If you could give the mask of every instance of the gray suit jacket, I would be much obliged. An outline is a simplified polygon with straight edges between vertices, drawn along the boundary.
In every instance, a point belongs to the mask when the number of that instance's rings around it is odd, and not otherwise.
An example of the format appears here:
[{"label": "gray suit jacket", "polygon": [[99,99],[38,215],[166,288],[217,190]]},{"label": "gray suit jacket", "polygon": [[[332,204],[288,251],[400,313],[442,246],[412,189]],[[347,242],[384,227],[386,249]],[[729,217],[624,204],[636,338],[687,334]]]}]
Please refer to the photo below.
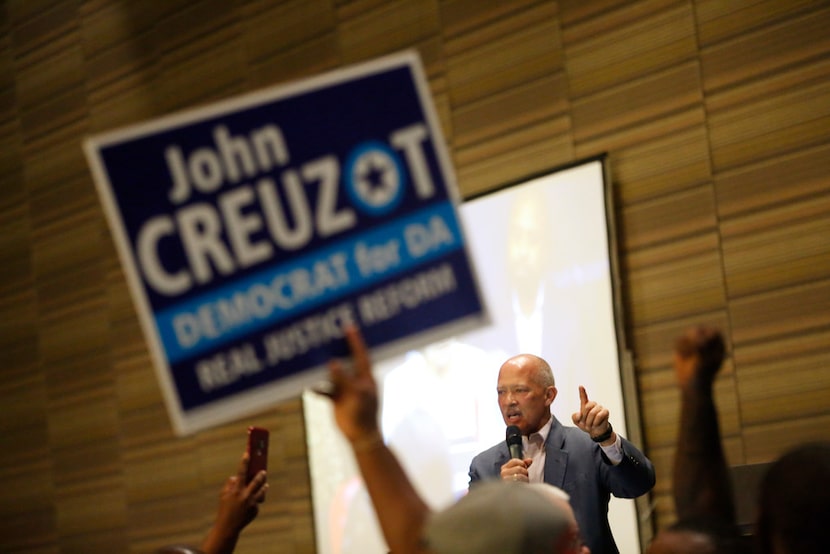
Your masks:
[{"label": "gray suit jacket", "polygon": [[[546,450],[544,481],[560,488],[567,492],[584,540],[594,554],[618,553],[607,518],[608,505],[611,494],[621,498],[634,498],[647,493],[655,484],[655,474],[651,461],[627,440],[621,439],[623,454],[622,462],[616,466],[612,465],[600,448],[586,433],[576,427],[564,427],[554,417],[550,432],[545,444]],[[500,479],[500,469],[510,458],[506,443],[502,442],[479,454],[472,461],[469,473],[471,487],[479,480]]]}]

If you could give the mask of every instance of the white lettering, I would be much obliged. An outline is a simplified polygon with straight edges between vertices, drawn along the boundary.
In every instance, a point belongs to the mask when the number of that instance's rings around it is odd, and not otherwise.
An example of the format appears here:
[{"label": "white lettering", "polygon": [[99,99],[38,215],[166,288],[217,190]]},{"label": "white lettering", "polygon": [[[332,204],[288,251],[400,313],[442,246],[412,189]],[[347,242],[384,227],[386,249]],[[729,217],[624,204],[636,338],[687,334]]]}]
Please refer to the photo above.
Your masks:
[{"label": "white lettering", "polygon": [[193,314],[185,313],[174,318],[173,322],[173,326],[177,341],[182,348],[189,348],[198,342],[200,338],[199,325],[197,318]]},{"label": "white lettering", "polygon": [[187,200],[190,195],[190,185],[184,159],[181,150],[178,146],[171,146],[165,149],[165,156],[167,163],[173,182],[173,187],[168,194],[169,200],[175,204],[179,204]]},{"label": "white lettering", "polygon": [[172,324],[177,342],[182,349],[191,348],[203,339],[213,339],[242,326],[260,320],[267,320],[282,311],[290,310],[330,292],[335,292],[350,283],[350,277],[347,264],[348,258],[343,252],[337,252],[327,257],[317,260],[308,267],[299,267],[287,272],[277,274],[270,282],[253,284],[245,290],[236,292],[230,298],[222,298],[199,305],[194,311],[181,311],[173,317]]},{"label": "white lettering", "polygon": [[263,364],[259,359],[253,346],[247,343],[237,347],[233,348],[226,352],[217,354],[197,362],[195,369],[200,386],[204,393],[233,383],[244,377],[258,373],[263,369]]},{"label": "white lettering", "polygon": [[281,129],[275,125],[268,125],[250,134],[260,171],[261,172],[267,172],[277,167],[287,165],[289,161],[289,155]]},{"label": "white lettering", "polygon": [[173,274],[167,273],[158,257],[158,244],[163,236],[174,235],[174,224],[168,216],[158,216],[148,221],[140,230],[137,239],[137,253],[139,264],[148,282],[159,292],[169,295],[176,295],[190,288],[192,282],[190,276],[184,269]]},{"label": "white lettering", "polygon": [[435,193],[435,188],[430,175],[428,166],[425,158],[422,144],[427,137],[427,128],[422,124],[415,124],[392,133],[390,140],[391,144],[397,148],[402,149],[413,178],[416,193],[419,198],[431,198]]},{"label": "white lettering", "polygon": [[432,216],[427,225],[416,223],[410,224],[404,228],[404,235],[408,251],[413,257],[420,257],[444,245],[452,245],[454,241],[453,235],[441,217],[437,216]]},{"label": "white lettering", "polygon": [[257,185],[258,192],[270,234],[275,243],[280,247],[286,250],[296,250],[307,244],[311,239],[313,230],[311,214],[302,184],[295,171],[288,170],[282,173],[282,179],[291,214],[290,220],[293,220],[293,228],[278,196],[274,181],[269,178],[261,178]]},{"label": "white lettering", "polygon": [[266,363],[270,366],[274,366],[281,362],[306,353],[310,350],[332,341],[343,339],[343,327],[355,320],[352,306],[346,302],[333,307],[326,311],[306,318],[288,327],[267,335],[262,342],[266,353]]},{"label": "white lettering", "polygon": [[[224,124],[213,127],[211,144],[199,146],[186,153],[176,144],[166,146],[164,153],[172,184],[167,194],[169,201],[181,207],[171,216],[162,215],[150,218],[139,231],[136,244],[137,256],[147,283],[158,293],[173,296],[182,294],[199,284],[208,284],[218,275],[230,275],[239,269],[255,266],[273,258],[275,250],[294,251],[304,248],[317,236],[324,239],[355,228],[358,219],[355,210],[340,198],[340,166],[336,155],[325,155],[295,168],[286,168],[278,178],[263,175],[253,184],[239,184],[244,180],[287,165],[290,160],[285,138],[278,126],[270,124],[242,135],[233,134]],[[424,124],[418,123],[395,131],[388,136],[392,146],[403,152],[416,195],[423,200],[435,195],[435,187],[431,179],[425,148],[430,132]],[[420,257],[455,241],[444,221],[437,217],[428,223],[406,226],[404,240],[411,256]],[[383,272],[400,263],[400,240],[378,245],[364,245],[354,251],[360,271],[366,276]],[[187,266],[173,270],[160,253],[180,249],[184,252]],[[226,183],[237,184],[234,188],[217,195],[209,201],[187,204],[193,193],[214,194]],[[301,290],[302,279],[293,276],[289,286]],[[175,248],[159,248],[162,240],[173,240]],[[313,279],[321,284],[327,277],[319,273]],[[343,279],[335,275],[327,279],[334,282]]]},{"label": "white lettering", "polygon": [[319,194],[316,213],[316,226],[321,237],[325,237],[342,232],[353,227],[356,221],[355,211],[350,208],[337,209],[337,200],[339,172],[339,166],[337,160],[334,156],[327,156],[305,164],[302,169],[303,177],[307,183],[319,181]]},{"label": "white lettering", "polygon": [[245,138],[238,136],[230,136],[228,129],[224,126],[217,126],[213,132],[214,140],[217,146],[223,162],[226,176],[228,181],[232,183],[237,183],[244,176],[251,179],[256,173],[256,168],[251,150]]},{"label": "white lettering", "polygon": [[373,274],[384,272],[390,268],[401,263],[400,252],[400,242],[396,239],[391,239],[385,244],[369,246],[362,242],[358,243],[355,248],[354,255],[359,271],[363,277],[367,277]]},{"label": "white lettering", "polygon": [[214,193],[226,182],[234,184],[239,182],[243,177],[252,178],[259,173],[264,173],[289,162],[289,155],[282,132],[278,126],[270,124],[251,132],[249,136],[232,136],[225,126],[219,125],[213,129],[213,144],[198,147],[186,157],[178,145],[171,145],[166,148],[164,153],[173,186],[168,193],[169,200],[176,205],[181,204],[190,198],[193,187],[204,193]]},{"label": "white lettering", "polygon": [[220,273],[229,274],[233,272],[235,268],[233,260],[220,238],[221,224],[217,213],[209,204],[200,203],[187,206],[178,211],[176,215],[180,234],[187,259],[197,282],[206,283],[212,279],[212,271],[209,260],[213,261]]},{"label": "white lettering", "polygon": [[254,192],[251,186],[241,186],[226,193],[221,196],[219,202],[228,236],[236,259],[239,265],[244,268],[269,259],[274,251],[271,244],[262,240],[256,243],[251,243],[250,239],[252,234],[263,228],[263,221],[257,212],[242,214],[242,208],[250,205],[254,200]]},{"label": "white lettering", "polygon": [[444,264],[436,268],[425,271],[358,298],[357,302],[362,324],[366,326],[383,322],[402,313],[404,309],[413,309],[447,294],[457,289],[457,283],[453,269],[449,264]]},{"label": "white lettering", "polygon": [[212,149],[205,147],[194,151],[189,158],[188,163],[189,172],[195,188],[204,193],[212,193],[219,189],[223,181],[223,173],[221,163],[217,155]]}]

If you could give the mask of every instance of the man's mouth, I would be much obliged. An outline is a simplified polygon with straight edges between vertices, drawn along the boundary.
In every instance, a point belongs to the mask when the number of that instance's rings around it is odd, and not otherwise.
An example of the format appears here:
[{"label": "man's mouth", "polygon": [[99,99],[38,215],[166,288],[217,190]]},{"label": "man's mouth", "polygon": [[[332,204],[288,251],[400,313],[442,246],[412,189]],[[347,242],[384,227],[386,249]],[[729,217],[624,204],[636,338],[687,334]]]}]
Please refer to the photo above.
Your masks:
[{"label": "man's mouth", "polygon": [[520,419],[521,419],[521,413],[515,412],[508,412],[505,417],[505,419],[509,422],[514,422]]}]

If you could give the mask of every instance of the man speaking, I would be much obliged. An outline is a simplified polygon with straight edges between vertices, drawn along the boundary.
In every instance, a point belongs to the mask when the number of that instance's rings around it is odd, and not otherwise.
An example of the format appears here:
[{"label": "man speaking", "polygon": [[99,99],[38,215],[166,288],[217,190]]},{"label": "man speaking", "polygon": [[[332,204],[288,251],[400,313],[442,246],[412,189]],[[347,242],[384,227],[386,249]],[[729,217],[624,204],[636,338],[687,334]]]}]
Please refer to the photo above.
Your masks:
[{"label": "man speaking", "polygon": [[[508,427],[508,441],[502,442],[479,454],[472,460],[469,473],[471,488],[480,480],[499,479],[524,483],[545,482],[561,488],[567,492],[585,543],[593,554],[617,553],[618,549],[612,536],[607,516],[610,494],[622,498],[634,498],[646,493],[654,486],[655,476],[652,464],[634,445],[614,432],[609,420],[609,412],[601,405],[589,400],[584,387],[580,387],[580,410],[571,417],[577,428],[563,426],[551,413],[550,408],[557,394],[552,370],[544,359],[526,353],[508,359],[500,368],[497,389],[499,406],[505,423]],[[521,435],[522,449],[517,448],[514,426]]]}]

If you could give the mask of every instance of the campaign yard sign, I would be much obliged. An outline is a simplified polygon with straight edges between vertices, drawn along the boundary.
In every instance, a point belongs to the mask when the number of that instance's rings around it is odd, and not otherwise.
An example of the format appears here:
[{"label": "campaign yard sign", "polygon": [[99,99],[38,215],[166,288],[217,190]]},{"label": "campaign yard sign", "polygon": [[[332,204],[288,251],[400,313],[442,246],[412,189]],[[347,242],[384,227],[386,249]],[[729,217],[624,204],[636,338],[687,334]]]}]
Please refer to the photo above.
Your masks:
[{"label": "campaign yard sign", "polygon": [[86,139],[84,146],[155,365],[175,431],[185,434],[269,407],[323,378],[329,358],[347,355],[342,328],[348,322],[357,322],[376,358],[396,354],[435,339],[480,326],[488,321],[456,211],[457,193],[449,160],[417,53],[406,52]]}]

